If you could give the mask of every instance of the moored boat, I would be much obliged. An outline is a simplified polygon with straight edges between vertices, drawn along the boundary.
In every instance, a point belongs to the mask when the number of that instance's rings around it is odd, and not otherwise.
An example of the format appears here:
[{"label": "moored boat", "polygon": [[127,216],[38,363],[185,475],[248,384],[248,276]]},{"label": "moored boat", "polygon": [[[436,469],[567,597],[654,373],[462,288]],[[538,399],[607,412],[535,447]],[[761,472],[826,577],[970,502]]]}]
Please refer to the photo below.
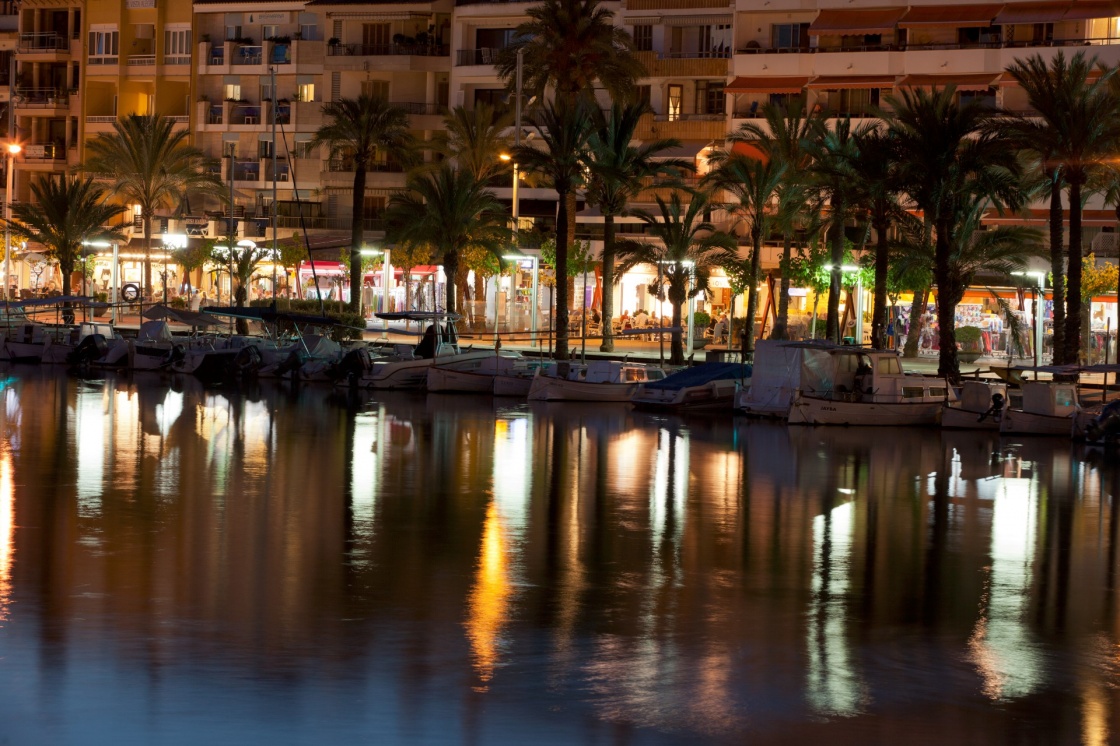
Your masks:
[{"label": "moored boat", "polygon": [[738,363],[706,363],[675,372],[660,380],[643,384],[631,399],[636,408],[672,411],[730,408],[737,392],[750,384],[752,366]]},{"label": "moored boat", "polygon": [[629,402],[641,384],[665,378],[664,370],[655,366],[607,360],[594,360],[582,365],[574,363],[554,363],[538,370],[532,381],[528,395],[528,400],[549,401]]},{"label": "moored boat", "polygon": [[1072,437],[1074,420],[1080,409],[1075,383],[1069,382],[1045,381],[1024,381],[1022,385],[1022,408],[1006,409],[1000,424],[1000,434],[1033,435],[1054,435]]},{"label": "moored boat", "polygon": [[958,403],[944,405],[941,414],[941,424],[943,428],[954,429],[974,429],[998,431],[1004,413],[1009,405],[1008,386],[1004,381],[980,380],[965,380],[962,385]]}]

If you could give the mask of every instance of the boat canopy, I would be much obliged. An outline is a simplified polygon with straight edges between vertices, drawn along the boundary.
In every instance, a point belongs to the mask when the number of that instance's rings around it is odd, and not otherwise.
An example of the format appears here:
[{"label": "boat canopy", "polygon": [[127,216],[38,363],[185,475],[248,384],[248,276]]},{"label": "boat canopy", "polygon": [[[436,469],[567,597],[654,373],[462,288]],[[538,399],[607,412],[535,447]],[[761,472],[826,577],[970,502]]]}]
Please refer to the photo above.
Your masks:
[{"label": "boat canopy", "polygon": [[460,319],[460,315],[452,313],[438,312],[401,312],[397,313],[379,313],[375,314],[376,318],[387,321],[456,321]]},{"label": "boat canopy", "polygon": [[213,316],[206,313],[197,312],[171,307],[162,304],[158,304],[144,311],[143,317],[150,320],[171,320],[185,325],[202,327],[220,325],[221,321]]},{"label": "boat canopy", "polygon": [[278,321],[284,321],[296,324],[330,326],[336,325],[337,321],[328,317],[290,312],[278,311],[270,307],[207,307],[203,309],[205,313],[232,317],[271,323]]},{"label": "boat canopy", "polygon": [[752,373],[752,366],[739,363],[705,363],[697,366],[682,369],[671,374],[664,379],[647,383],[645,388],[654,389],[672,390],[674,391],[689,387],[698,386],[717,380],[735,380],[751,377]]},{"label": "boat canopy", "polygon": [[88,296],[56,296],[52,297],[6,302],[7,306],[19,308],[43,307],[71,303],[86,304],[92,302]]}]

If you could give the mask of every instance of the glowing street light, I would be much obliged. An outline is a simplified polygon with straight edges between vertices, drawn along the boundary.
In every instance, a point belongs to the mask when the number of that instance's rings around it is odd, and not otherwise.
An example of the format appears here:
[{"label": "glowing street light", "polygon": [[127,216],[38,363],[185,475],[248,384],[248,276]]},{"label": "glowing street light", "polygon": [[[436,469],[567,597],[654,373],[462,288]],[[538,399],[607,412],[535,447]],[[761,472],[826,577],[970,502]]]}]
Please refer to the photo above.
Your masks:
[{"label": "glowing street light", "polygon": [[4,297],[8,301],[10,292],[11,232],[10,228],[11,212],[11,193],[13,189],[14,175],[14,157],[23,150],[17,142],[10,142],[7,146],[6,179],[6,186],[3,215],[6,221],[5,234],[5,248]]}]

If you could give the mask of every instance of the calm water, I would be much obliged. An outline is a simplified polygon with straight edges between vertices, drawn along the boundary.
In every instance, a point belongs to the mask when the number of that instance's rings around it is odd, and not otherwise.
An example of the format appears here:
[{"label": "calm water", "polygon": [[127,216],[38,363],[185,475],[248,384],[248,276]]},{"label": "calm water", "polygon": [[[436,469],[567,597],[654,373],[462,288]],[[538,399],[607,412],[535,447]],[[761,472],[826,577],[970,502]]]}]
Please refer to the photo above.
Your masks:
[{"label": "calm water", "polygon": [[240,393],[201,389],[191,380],[130,379],[80,380],[32,369],[10,368],[0,395],[0,739],[3,744],[569,743],[1094,744],[1120,741],[1120,628],[1116,571],[1120,521],[1120,465],[1056,440],[1012,441],[967,434],[786,427],[737,421],[653,417],[610,406],[530,406],[447,396],[337,397],[326,391],[266,386]]}]

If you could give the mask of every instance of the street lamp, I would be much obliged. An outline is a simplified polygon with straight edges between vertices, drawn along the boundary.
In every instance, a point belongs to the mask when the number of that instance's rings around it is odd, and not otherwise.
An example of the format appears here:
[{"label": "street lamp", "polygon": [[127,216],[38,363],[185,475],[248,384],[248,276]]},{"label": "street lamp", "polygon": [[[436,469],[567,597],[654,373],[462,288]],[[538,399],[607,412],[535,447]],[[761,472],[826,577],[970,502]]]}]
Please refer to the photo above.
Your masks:
[{"label": "street lamp", "polygon": [[516,250],[502,256],[503,260],[521,262],[527,260],[531,262],[530,269],[531,273],[530,314],[530,345],[535,347],[537,343],[538,284],[539,280],[539,257],[535,254],[524,253],[520,249]]},{"label": "street lamp", "polygon": [[[863,324],[863,295],[861,267],[854,265],[840,265],[839,268],[842,273],[856,273],[856,292],[855,317],[856,327],[854,337],[857,346],[862,346]],[[827,271],[831,272],[835,266],[830,264],[822,267]],[[841,329],[841,337],[843,337],[843,333]]]},{"label": "street lamp", "polygon": [[1034,304],[1035,327],[1034,334],[1034,360],[1036,368],[1040,363],[1044,338],[1044,329],[1043,308],[1045,291],[1044,284],[1047,273],[1039,271],[1017,271],[1010,274],[1017,276],[1026,276],[1035,280],[1034,295],[1035,295]]},{"label": "street lamp", "polygon": [[[382,294],[381,313],[389,313],[388,296],[392,276],[391,261],[391,250],[387,248],[382,249],[368,248],[364,248],[360,250],[360,255],[368,257],[375,256],[384,256],[382,272]],[[384,322],[384,329],[385,337],[387,338],[389,326],[387,318]],[[352,287],[351,293],[355,292]]]},{"label": "street lamp", "polygon": [[14,177],[14,158],[22,149],[18,143],[10,141],[7,147],[6,178],[6,188],[4,202],[4,218],[6,222],[5,231],[5,249],[4,296],[6,300],[10,300],[10,289],[11,235],[10,225],[11,217],[11,193],[13,189]]}]

